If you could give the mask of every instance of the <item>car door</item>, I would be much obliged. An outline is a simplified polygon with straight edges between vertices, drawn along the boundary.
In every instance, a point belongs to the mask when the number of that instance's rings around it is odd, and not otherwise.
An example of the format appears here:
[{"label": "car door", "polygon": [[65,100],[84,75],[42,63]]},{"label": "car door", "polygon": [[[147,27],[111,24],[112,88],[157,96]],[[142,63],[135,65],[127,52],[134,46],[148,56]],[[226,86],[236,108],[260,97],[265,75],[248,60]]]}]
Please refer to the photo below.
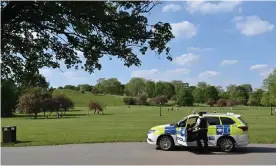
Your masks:
[{"label": "car door", "polygon": [[187,146],[187,137],[186,133],[187,135],[186,126],[187,119],[179,123],[176,129],[176,139],[177,143],[183,146]]},{"label": "car door", "polygon": [[215,116],[209,116],[205,117],[208,122],[209,125],[208,130],[208,142],[210,145],[211,146],[215,146],[216,144],[216,142],[219,137],[217,134],[217,126],[220,126],[220,121],[219,117]]}]

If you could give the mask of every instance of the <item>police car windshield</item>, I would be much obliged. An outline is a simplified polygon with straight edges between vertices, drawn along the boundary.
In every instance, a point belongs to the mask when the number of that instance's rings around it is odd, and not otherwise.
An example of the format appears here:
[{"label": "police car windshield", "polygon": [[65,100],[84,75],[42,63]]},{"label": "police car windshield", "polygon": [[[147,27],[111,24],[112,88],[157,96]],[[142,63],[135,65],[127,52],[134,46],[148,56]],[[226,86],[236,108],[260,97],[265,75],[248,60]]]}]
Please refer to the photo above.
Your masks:
[{"label": "police car windshield", "polygon": [[175,123],[173,124],[175,125],[180,123],[180,122],[185,120],[186,119],[188,118],[186,117],[183,118]]}]

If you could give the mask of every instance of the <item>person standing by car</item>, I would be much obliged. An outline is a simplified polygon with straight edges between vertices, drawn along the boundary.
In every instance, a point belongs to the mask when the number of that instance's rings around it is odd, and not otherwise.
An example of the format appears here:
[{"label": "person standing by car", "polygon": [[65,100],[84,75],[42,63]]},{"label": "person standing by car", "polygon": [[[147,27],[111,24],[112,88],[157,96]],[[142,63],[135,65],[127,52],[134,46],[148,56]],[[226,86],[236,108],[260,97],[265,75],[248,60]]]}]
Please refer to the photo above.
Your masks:
[{"label": "person standing by car", "polygon": [[[207,136],[208,130],[208,124],[207,119],[203,117],[202,113],[199,113],[199,117],[196,122],[195,126],[193,127],[194,131],[195,133],[196,131],[197,138],[197,142],[198,148],[202,150],[206,155],[208,152],[208,134]],[[203,139],[204,144],[204,148],[202,149],[201,139],[202,141]]]}]

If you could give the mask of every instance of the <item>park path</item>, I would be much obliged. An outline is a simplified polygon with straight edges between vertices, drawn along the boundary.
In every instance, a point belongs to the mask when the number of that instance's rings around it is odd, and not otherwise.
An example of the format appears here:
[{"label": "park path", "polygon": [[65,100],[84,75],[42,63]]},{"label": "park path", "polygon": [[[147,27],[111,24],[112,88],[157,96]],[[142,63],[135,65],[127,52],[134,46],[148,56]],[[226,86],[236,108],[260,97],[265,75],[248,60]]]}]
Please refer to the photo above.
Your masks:
[{"label": "park path", "polygon": [[276,165],[276,144],[253,144],[246,147],[237,149],[235,153],[234,152],[229,154],[213,151],[210,155],[199,155],[193,152],[194,148],[188,151],[185,147],[174,151],[165,152],[165,151],[156,150],[154,146],[143,143],[103,143],[101,144],[79,144],[71,145],[49,146],[23,147],[3,147],[1,150],[2,159],[1,164],[6,165],[74,165],[117,165],[168,165],[166,164],[175,165],[193,165],[191,164],[202,165],[208,164],[215,165],[244,165],[242,164],[251,165]]}]

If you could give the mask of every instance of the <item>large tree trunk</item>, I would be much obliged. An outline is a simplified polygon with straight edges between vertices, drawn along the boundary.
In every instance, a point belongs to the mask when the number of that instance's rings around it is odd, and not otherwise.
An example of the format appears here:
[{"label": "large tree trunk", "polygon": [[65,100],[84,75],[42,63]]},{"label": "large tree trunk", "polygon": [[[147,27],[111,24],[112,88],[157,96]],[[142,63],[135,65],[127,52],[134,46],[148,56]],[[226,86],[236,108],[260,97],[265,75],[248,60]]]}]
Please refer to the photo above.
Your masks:
[{"label": "large tree trunk", "polygon": [[35,113],[34,118],[37,119],[37,113]]}]

